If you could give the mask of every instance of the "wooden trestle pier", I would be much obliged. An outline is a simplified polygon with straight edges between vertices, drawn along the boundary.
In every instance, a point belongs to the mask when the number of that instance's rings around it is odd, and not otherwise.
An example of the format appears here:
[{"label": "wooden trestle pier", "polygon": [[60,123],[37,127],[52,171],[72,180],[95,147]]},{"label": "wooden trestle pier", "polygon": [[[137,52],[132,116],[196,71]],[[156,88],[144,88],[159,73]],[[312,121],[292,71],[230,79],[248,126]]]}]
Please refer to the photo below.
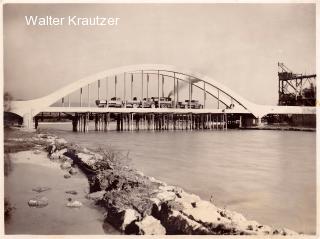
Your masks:
[{"label": "wooden trestle pier", "polygon": [[94,126],[95,131],[107,131],[111,130],[111,123],[114,122],[117,131],[155,130],[227,130],[228,119],[226,113],[219,114],[203,113],[199,114],[191,113],[182,114],[176,113],[109,113],[76,113],[72,120],[73,130],[75,132],[89,132],[89,122],[94,120],[95,128]]}]

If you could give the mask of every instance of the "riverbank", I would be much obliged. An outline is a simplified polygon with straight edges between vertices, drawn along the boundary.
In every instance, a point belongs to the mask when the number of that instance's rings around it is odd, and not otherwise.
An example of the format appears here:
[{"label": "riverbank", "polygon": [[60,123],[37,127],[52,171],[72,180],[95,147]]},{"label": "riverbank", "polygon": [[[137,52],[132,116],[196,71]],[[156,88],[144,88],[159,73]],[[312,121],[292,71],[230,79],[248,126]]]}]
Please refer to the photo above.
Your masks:
[{"label": "riverbank", "polygon": [[261,125],[263,126],[258,126],[244,127],[240,129],[243,130],[271,130],[288,131],[299,131],[312,132],[316,132],[316,128],[308,127],[295,126],[283,125]]},{"label": "riverbank", "polygon": [[61,165],[65,165],[69,162],[74,167],[78,167],[86,173],[90,183],[90,193],[88,197],[96,201],[100,206],[106,210],[105,220],[121,231],[127,234],[242,234],[253,235],[280,234],[296,234],[288,229],[275,229],[244,218],[241,214],[224,209],[219,208],[207,201],[202,200],[196,195],[187,193],[181,188],[170,186],[151,177],[146,177],[141,173],[127,166],[127,157],[109,149],[101,149],[97,152],[82,148],[76,145],[72,145],[55,137],[41,134],[32,136],[30,142],[35,141],[43,145],[48,145],[47,150],[49,150],[51,160],[55,161],[59,161]]},{"label": "riverbank", "polygon": [[[9,235],[17,234],[46,235],[62,235],[69,234],[76,235],[121,234],[109,224],[104,224],[103,209],[95,204],[93,201],[85,198],[89,191],[89,185],[86,177],[80,170],[75,174],[66,179],[64,177],[68,172],[62,170],[59,163],[48,160],[47,154],[42,146],[35,144],[31,146],[35,140],[20,141],[6,140],[6,151],[11,151],[12,153],[6,154],[6,176],[4,177],[5,197],[7,204],[5,207],[9,209],[5,217],[5,233]],[[68,207],[69,200],[81,202],[81,207]],[[33,133],[25,132],[15,132],[20,138],[34,135]],[[41,201],[42,205],[32,205],[31,202]]]}]

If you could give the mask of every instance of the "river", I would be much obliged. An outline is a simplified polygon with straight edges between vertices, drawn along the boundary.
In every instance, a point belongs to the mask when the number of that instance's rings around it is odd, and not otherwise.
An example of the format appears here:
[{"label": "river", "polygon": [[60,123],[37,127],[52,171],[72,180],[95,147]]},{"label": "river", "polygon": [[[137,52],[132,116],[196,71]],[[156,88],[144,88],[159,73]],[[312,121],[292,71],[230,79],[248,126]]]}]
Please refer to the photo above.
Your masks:
[{"label": "river", "polygon": [[146,174],[173,185],[177,185],[207,200],[212,196],[215,205],[242,213],[246,218],[275,227],[285,227],[303,233],[312,234],[316,233],[316,132],[258,130],[199,131],[147,131],[119,132],[115,131],[101,132],[75,133],[71,131],[71,123],[68,124],[40,124],[40,129],[45,129],[70,141],[89,148],[106,147],[111,147],[124,153],[129,153],[132,165]]}]

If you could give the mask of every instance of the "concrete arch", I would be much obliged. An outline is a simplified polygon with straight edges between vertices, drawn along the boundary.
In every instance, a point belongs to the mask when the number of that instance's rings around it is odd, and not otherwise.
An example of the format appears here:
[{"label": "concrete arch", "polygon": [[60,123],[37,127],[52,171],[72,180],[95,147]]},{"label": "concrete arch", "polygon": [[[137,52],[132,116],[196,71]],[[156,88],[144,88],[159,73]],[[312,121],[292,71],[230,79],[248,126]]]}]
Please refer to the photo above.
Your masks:
[{"label": "concrete arch", "polygon": [[[49,94],[47,96],[31,100],[25,101],[12,101],[12,107],[11,112],[12,112],[24,117],[27,113],[31,117],[42,111],[41,109],[48,107],[63,97],[64,97],[79,89],[97,81],[97,80],[116,75],[126,72],[142,71],[157,71],[174,72],[189,76],[199,81],[203,81],[214,87],[220,91],[233,98],[249,112],[256,116],[263,114],[268,110],[264,108],[263,113],[261,107],[247,100],[236,93],[227,87],[208,76],[195,72],[185,69],[178,68],[174,66],[169,65],[149,64],[141,64],[139,65],[133,65],[115,68],[100,72],[96,74],[85,77]],[[215,94],[215,92],[211,92],[209,93]]]}]

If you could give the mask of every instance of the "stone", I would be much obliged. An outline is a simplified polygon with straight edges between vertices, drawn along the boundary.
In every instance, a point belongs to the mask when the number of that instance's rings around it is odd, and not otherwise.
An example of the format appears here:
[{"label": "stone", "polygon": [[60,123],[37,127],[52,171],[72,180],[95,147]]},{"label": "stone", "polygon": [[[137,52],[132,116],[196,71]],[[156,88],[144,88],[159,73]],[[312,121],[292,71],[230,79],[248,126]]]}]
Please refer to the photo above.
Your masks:
[{"label": "stone", "polygon": [[50,159],[53,160],[59,160],[59,155],[55,153],[53,153],[50,155]]},{"label": "stone", "polygon": [[184,208],[182,212],[187,216],[198,222],[202,221],[201,222],[209,224],[213,224],[213,228],[216,225],[220,224],[222,222],[229,222],[231,221],[224,218],[220,218],[221,216],[217,209],[214,205],[209,202],[205,201],[198,201],[197,203],[197,207],[193,207],[192,205],[187,208]]},{"label": "stone", "polygon": [[156,179],[153,177],[148,177],[151,182],[159,184],[163,186],[166,186],[167,184],[161,181]]},{"label": "stone", "polygon": [[193,205],[197,205],[201,200],[200,197],[194,194],[190,194],[185,192],[181,192],[180,194],[179,192],[179,196],[177,195],[176,201],[180,202],[184,207],[185,208],[193,208],[192,204]]},{"label": "stone", "polygon": [[275,235],[290,236],[298,235],[299,234],[295,232],[286,228],[280,228],[282,229],[277,229],[273,230],[272,234]]},{"label": "stone", "polygon": [[32,153],[36,154],[40,154],[42,152],[40,150],[36,150]]},{"label": "stone", "polygon": [[61,164],[60,167],[60,168],[64,170],[69,169],[73,166],[68,162],[65,162]]},{"label": "stone", "polygon": [[77,195],[78,194],[77,191],[73,190],[69,190],[67,191],[64,192],[68,194]]},{"label": "stone", "polygon": [[298,233],[289,229],[285,228],[283,228],[282,231],[282,235],[286,235],[290,236],[295,235],[300,235]]},{"label": "stone", "polygon": [[81,160],[83,162],[89,166],[91,166],[91,167],[95,164],[96,160],[94,156],[90,154],[82,153],[78,153],[77,155]]},{"label": "stone", "polygon": [[160,199],[156,198],[151,198],[150,201],[155,205],[158,210],[162,209],[161,208],[161,203]]},{"label": "stone", "polygon": [[166,191],[158,193],[156,197],[161,201],[164,202],[172,200],[175,200],[176,196],[177,195],[173,192]]},{"label": "stone", "polygon": [[94,156],[96,160],[103,160],[103,156],[101,154],[95,153]]},{"label": "stone", "polygon": [[143,172],[139,171],[137,171],[137,174],[140,176],[144,177],[145,176]]},{"label": "stone", "polygon": [[121,230],[125,231],[126,227],[134,221],[138,220],[139,218],[140,220],[140,216],[138,212],[132,209],[127,209],[124,211],[123,218],[123,222],[120,228]]},{"label": "stone", "polygon": [[67,156],[63,155],[61,157],[62,162],[66,162],[72,164],[73,163],[73,159]]},{"label": "stone", "polygon": [[173,234],[180,234],[193,235],[191,234],[198,235],[205,235],[212,234],[208,229],[199,223],[191,219],[179,212],[174,210],[171,214],[168,215],[166,220],[165,220],[167,231],[168,233]]},{"label": "stone", "polygon": [[57,138],[55,141],[56,143],[61,144],[67,144],[67,141],[63,138]]},{"label": "stone", "polygon": [[50,159],[55,160],[63,159],[64,157],[64,153],[68,152],[67,151],[67,148],[64,148],[64,149],[56,151],[52,153],[51,152]]},{"label": "stone", "polygon": [[72,202],[68,202],[66,206],[70,208],[80,208],[82,205],[83,204],[79,201],[76,200]]},{"label": "stone", "polygon": [[69,174],[65,174],[64,177],[66,179],[70,178],[72,176]]},{"label": "stone", "polygon": [[37,192],[39,193],[50,190],[52,188],[48,187],[42,187],[38,186],[40,187],[36,187],[31,190]]},{"label": "stone", "polygon": [[70,174],[73,175],[77,174],[78,173],[77,169],[73,168],[72,167],[69,171]]},{"label": "stone", "polygon": [[55,152],[56,148],[57,147],[53,144],[51,144],[47,147],[47,152],[48,150],[49,154],[53,154]]},{"label": "stone", "polygon": [[58,151],[55,152],[60,156],[58,157],[63,158],[65,153],[69,150],[66,148],[64,148]]},{"label": "stone", "polygon": [[227,216],[229,219],[230,217],[233,222],[244,222],[248,220],[241,214],[236,212],[235,212],[227,210],[226,209]]},{"label": "stone", "polygon": [[89,199],[97,201],[103,199],[103,197],[106,192],[105,190],[100,190],[102,191],[98,191],[93,193],[88,194],[87,197]]},{"label": "stone", "polygon": [[47,206],[48,204],[48,199],[45,197],[39,197],[41,198],[30,199],[28,202],[29,207],[42,208]]},{"label": "stone", "polygon": [[165,185],[167,186],[159,186],[159,190],[163,191],[178,192],[182,191],[183,190],[175,186],[169,186]]},{"label": "stone", "polygon": [[140,221],[135,223],[139,230],[138,233],[140,235],[164,235],[166,234],[166,230],[162,225],[159,220],[156,219],[152,216],[147,216]]}]

